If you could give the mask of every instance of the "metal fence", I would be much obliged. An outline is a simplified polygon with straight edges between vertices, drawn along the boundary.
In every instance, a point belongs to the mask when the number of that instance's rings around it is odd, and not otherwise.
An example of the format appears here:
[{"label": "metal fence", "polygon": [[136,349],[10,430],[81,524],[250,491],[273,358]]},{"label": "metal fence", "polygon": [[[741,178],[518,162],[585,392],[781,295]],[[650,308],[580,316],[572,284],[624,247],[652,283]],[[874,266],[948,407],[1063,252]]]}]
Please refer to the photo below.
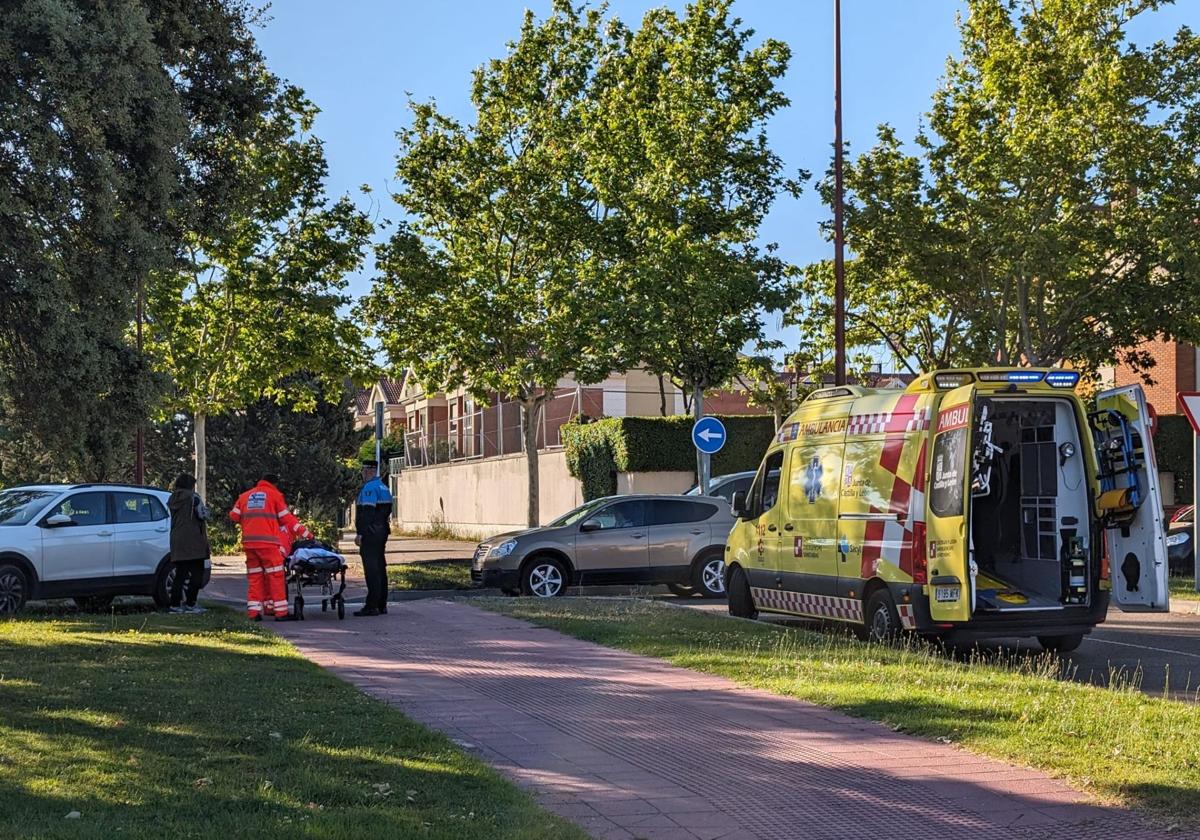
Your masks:
[{"label": "metal fence", "polygon": [[[405,435],[405,455],[401,467],[421,467],[463,460],[523,453],[522,406],[516,402],[502,402],[492,406],[478,407],[460,416],[432,422],[426,427],[408,431]],[[580,412],[579,392],[575,389],[565,389],[543,404],[538,426],[538,449],[552,449],[562,446],[561,426]],[[393,464],[393,475],[398,471]]]}]

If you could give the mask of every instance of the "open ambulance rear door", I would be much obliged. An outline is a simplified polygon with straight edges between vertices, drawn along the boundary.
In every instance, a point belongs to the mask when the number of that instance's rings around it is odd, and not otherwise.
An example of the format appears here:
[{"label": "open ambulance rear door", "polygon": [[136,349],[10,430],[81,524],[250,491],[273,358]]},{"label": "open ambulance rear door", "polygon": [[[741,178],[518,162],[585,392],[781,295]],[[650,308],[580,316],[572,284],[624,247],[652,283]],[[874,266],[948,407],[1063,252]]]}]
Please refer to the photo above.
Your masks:
[{"label": "open ambulance rear door", "polygon": [[974,585],[970,570],[969,516],[973,417],[976,389],[974,385],[965,385],[944,393],[933,427],[933,437],[928,488],[926,529],[928,542],[927,561],[929,572],[928,596],[931,618],[936,623],[969,621],[973,613]]},{"label": "open ambulance rear door", "polygon": [[1165,539],[1165,524],[1158,473],[1145,397],[1140,385],[1132,385],[1100,392],[1097,396],[1097,412],[1091,416],[1101,488],[1099,507],[1108,520],[1104,535],[1114,602],[1124,612],[1167,612],[1169,608],[1168,560]]}]

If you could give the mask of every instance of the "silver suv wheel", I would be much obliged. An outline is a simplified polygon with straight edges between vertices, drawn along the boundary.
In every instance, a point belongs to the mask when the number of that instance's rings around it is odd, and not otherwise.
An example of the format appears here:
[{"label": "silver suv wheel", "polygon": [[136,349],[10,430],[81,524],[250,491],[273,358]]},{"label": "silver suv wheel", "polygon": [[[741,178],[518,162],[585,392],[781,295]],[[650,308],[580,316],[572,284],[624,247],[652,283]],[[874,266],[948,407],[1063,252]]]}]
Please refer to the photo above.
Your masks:
[{"label": "silver suv wheel", "polygon": [[533,595],[540,597],[554,597],[560,594],[564,584],[562,572],[557,564],[549,562],[536,562],[530,569],[528,573],[528,585]]},{"label": "silver suv wheel", "polygon": [[725,595],[725,563],[723,557],[714,557],[704,561],[701,567],[699,576],[702,589],[705,593],[714,596]]}]

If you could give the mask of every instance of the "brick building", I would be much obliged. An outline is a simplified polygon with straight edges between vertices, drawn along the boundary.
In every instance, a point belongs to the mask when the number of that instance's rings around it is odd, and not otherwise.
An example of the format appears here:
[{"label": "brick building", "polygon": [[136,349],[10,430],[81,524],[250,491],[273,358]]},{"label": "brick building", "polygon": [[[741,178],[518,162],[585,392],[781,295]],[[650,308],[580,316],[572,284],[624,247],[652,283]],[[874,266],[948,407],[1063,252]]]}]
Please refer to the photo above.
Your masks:
[{"label": "brick building", "polygon": [[1139,349],[1147,352],[1156,362],[1147,372],[1154,384],[1147,384],[1140,373],[1125,364],[1100,370],[1102,387],[1116,387],[1133,384],[1142,385],[1149,403],[1159,415],[1181,414],[1177,399],[1178,392],[1200,390],[1198,378],[1200,350],[1190,344],[1160,339],[1156,339],[1143,344]]}]

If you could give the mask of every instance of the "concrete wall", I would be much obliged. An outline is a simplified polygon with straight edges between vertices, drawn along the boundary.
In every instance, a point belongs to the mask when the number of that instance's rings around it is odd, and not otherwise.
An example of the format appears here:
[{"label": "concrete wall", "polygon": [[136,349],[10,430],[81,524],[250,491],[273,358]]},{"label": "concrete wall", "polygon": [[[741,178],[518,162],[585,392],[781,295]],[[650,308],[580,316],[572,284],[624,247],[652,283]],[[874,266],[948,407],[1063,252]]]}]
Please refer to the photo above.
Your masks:
[{"label": "concrete wall", "polygon": [[[484,538],[502,532],[526,527],[527,485],[527,464],[523,454],[406,470],[396,478],[395,522],[400,529],[421,530],[443,521],[447,528],[465,537]],[[583,502],[580,484],[567,471],[565,454],[559,450],[539,453],[540,516],[543,525]]]},{"label": "concrete wall", "polygon": [[617,473],[617,495],[634,494],[681,494],[696,484],[695,475],[692,471],[663,471],[657,472]]}]

